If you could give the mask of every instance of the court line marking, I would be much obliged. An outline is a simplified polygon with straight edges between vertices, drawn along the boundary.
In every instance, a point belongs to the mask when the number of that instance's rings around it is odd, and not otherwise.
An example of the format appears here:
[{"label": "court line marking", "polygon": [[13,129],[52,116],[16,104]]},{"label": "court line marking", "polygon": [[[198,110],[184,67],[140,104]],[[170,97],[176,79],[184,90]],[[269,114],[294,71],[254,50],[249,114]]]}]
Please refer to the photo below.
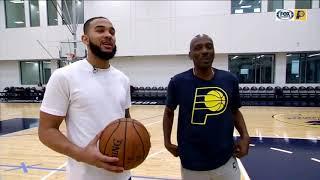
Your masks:
[{"label": "court line marking", "polygon": [[239,168],[242,176],[244,176],[244,180],[250,180],[250,176],[249,178],[248,174],[240,160],[241,159],[236,158],[236,159],[238,163]]},{"label": "court line marking", "polygon": [[[278,121],[284,123],[297,126],[301,126],[313,128],[320,128],[319,126],[309,125],[302,124],[298,124],[294,123],[279,119],[276,117],[274,116],[287,115],[289,114],[275,114],[271,117]],[[302,114],[297,114],[300,115],[304,115]]]},{"label": "court line marking", "polygon": [[[320,139],[320,137],[317,138],[317,137],[304,138],[300,137],[289,136],[285,138],[291,139],[295,139],[310,140],[316,140]],[[250,136],[250,138],[271,138],[280,139],[284,139],[283,137],[269,136],[260,136],[262,137],[258,136]],[[239,137],[239,135],[236,136]]]},{"label": "court line marking", "polygon": [[[161,149],[161,150],[150,155],[145,159],[147,159],[151,158],[161,153],[166,151],[166,149]],[[47,175],[41,178],[41,180],[45,180],[49,177],[53,175],[55,173],[59,171],[57,170],[55,170],[51,172]],[[67,165],[67,162],[65,162],[65,163],[58,167],[57,169],[61,169]]]},{"label": "court line marking", "polygon": [[255,144],[249,144],[250,147],[255,147]]},{"label": "court line marking", "polygon": [[152,125],[155,124],[156,124],[162,121],[163,120],[160,120],[158,121],[146,124],[145,126],[147,127]]},{"label": "court line marking", "polygon": [[285,153],[292,154],[293,152],[281,149],[277,148],[275,148],[271,147],[270,149],[277,151],[284,152]]},{"label": "court line marking", "polygon": [[161,150],[152,154],[150,154],[149,157],[148,155],[146,159],[149,159],[157,155],[166,151],[166,149],[161,149]]},{"label": "court line marking", "polygon": [[311,160],[315,161],[320,163],[320,160],[315,158],[311,158]]},{"label": "court line marking", "polygon": [[141,120],[146,120],[155,118],[160,116],[164,116],[162,114],[158,115],[160,114],[152,116],[146,118],[138,119]]},{"label": "court line marking", "polygon": [[[57,172],[59,171],[57,170],[55,170],[51,172],[45,176],[41,178],[41,180],[45,180]],[[61,169],[67,165],[67,162],[65,162],[65,163],[58,167],[57,169]]]},{"label": "court line marking", "polygon": [[138,180],[135,178],[141,179],[145,179],[149,180],[153,179],[164,180],[181,180],[179,179],[172,179],[164,178],[156,177],[142,176],[130,176],[134,179],[132,180]]}]

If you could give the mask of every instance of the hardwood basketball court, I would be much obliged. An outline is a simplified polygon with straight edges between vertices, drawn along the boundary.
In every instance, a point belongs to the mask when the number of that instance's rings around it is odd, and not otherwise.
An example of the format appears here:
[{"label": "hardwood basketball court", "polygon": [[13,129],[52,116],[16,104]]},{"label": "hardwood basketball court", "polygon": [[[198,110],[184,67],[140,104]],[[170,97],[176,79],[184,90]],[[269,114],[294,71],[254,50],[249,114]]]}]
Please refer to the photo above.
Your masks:
[{"label": "hardwood basketball court", "polygon": [[[9,129],[13,126],[21,127],[22,130],[12,133],[0,135],[0,180],[29,179],[64,179],[65,173],[66,157],[49,149],[40,142],[38,138],[36,123],[28,123],[30,120],[39,118],[39,110],[40,104],[36,103],[0,103],[0,117],[1,123],[0,130],[4,131]],[[320,138],[320,107],[252,107],[242,107],[241,110],[243,114],[251,137],[255,137],[262,142],[264,137],[271,137],[277,139],[291,140],[292,138],[299,139],[307,139],[313,142],[313,146],[316,151],[320,152],[320,147],[318,142]],[[133,179],[180,179],[180,166],[179,159],[174,157],[165,149],[163,144],[162,121],[164,106],[158,105],[135,105],[131,107],[131,114],[132,118],[137,119],[146,126],[151,135],[151,149],[146,161],[138,167],[132,170]],[[320,154],[316,152],[310,161],[313,167],[320,171]],[[273,148],[268,149],[266,153],[279,153],[276,155],[287,156],[287,154],[282,152],[277,148],[277,144],[273,144]],[[246,179],[246,174],[252,178],[253,171],[245,172],[248,168],[244,162],[242,173],[242,179]],[[258,141],[256,145],[251,141],[249,156],[247,161],[250,162],[251,151],[253,155],[258,147]],[[176,134],[176,122],[172,133]],[[61,128],[65,133],[65,124],[62,124]],[[9,125],[9,121],[15,122],[14,125]],[[172,140],[176,141],[175,134]],[[273,160],[277,163],[277,157]],[[177,120],[177,113],[174,120]],[[255,160],[259,160],[258,156]]]}]

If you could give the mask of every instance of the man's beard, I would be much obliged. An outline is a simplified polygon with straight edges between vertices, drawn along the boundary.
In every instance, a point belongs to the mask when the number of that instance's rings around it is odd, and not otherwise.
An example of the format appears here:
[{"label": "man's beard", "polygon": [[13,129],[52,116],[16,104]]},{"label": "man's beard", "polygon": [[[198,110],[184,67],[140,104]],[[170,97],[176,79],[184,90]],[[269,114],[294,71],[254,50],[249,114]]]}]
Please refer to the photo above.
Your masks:
[{"label": "man's beard", "polygon": [[112,51],[113,52],[105,52],[101,51],[100,47],[96,45],[90,41],[89,40],[89,45],[90,49],[94,55],[102,59],[107,61],[108,60],[112,59],[115,55],[117,50],[116,44],[115,46]]}]

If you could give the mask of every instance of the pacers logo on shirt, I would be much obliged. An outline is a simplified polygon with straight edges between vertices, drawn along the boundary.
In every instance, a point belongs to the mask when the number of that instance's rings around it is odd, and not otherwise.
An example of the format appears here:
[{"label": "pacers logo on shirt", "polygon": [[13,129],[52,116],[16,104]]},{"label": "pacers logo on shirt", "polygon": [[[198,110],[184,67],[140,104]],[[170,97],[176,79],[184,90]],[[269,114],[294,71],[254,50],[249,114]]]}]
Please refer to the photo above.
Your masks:
[{"label": "pacers logo on shirt", "polygon": [[228,97],[226,92],[222,89],[218,87],[203,87],[201,88],[197,88],[195,92],[194,102],[193,106],[191,122],[193,124],[201,125],[205,125],[208,117],[211,116],[220,114],[224,112],[227,106],[228,101]]}]

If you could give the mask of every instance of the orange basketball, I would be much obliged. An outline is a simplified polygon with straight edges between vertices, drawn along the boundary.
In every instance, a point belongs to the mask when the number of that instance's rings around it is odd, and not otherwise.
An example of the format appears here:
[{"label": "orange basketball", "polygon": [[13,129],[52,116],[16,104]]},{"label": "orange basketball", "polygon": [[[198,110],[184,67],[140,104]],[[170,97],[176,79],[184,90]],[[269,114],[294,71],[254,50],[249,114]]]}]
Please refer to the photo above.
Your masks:
[{"label": "orange basketball", "polygon": [[141,164],[146,158],[149,152],[151,145],[150,140],[150,136],[147,130],[144,125],[137,121],[133,119],[127,118],[122,118],[112,122],[104,129],[100,138],[99,145],[99,149],[102,154],[113,157],[118,157],[119,161],[115,165],[122,167],[126,170],[134,168]]}]

